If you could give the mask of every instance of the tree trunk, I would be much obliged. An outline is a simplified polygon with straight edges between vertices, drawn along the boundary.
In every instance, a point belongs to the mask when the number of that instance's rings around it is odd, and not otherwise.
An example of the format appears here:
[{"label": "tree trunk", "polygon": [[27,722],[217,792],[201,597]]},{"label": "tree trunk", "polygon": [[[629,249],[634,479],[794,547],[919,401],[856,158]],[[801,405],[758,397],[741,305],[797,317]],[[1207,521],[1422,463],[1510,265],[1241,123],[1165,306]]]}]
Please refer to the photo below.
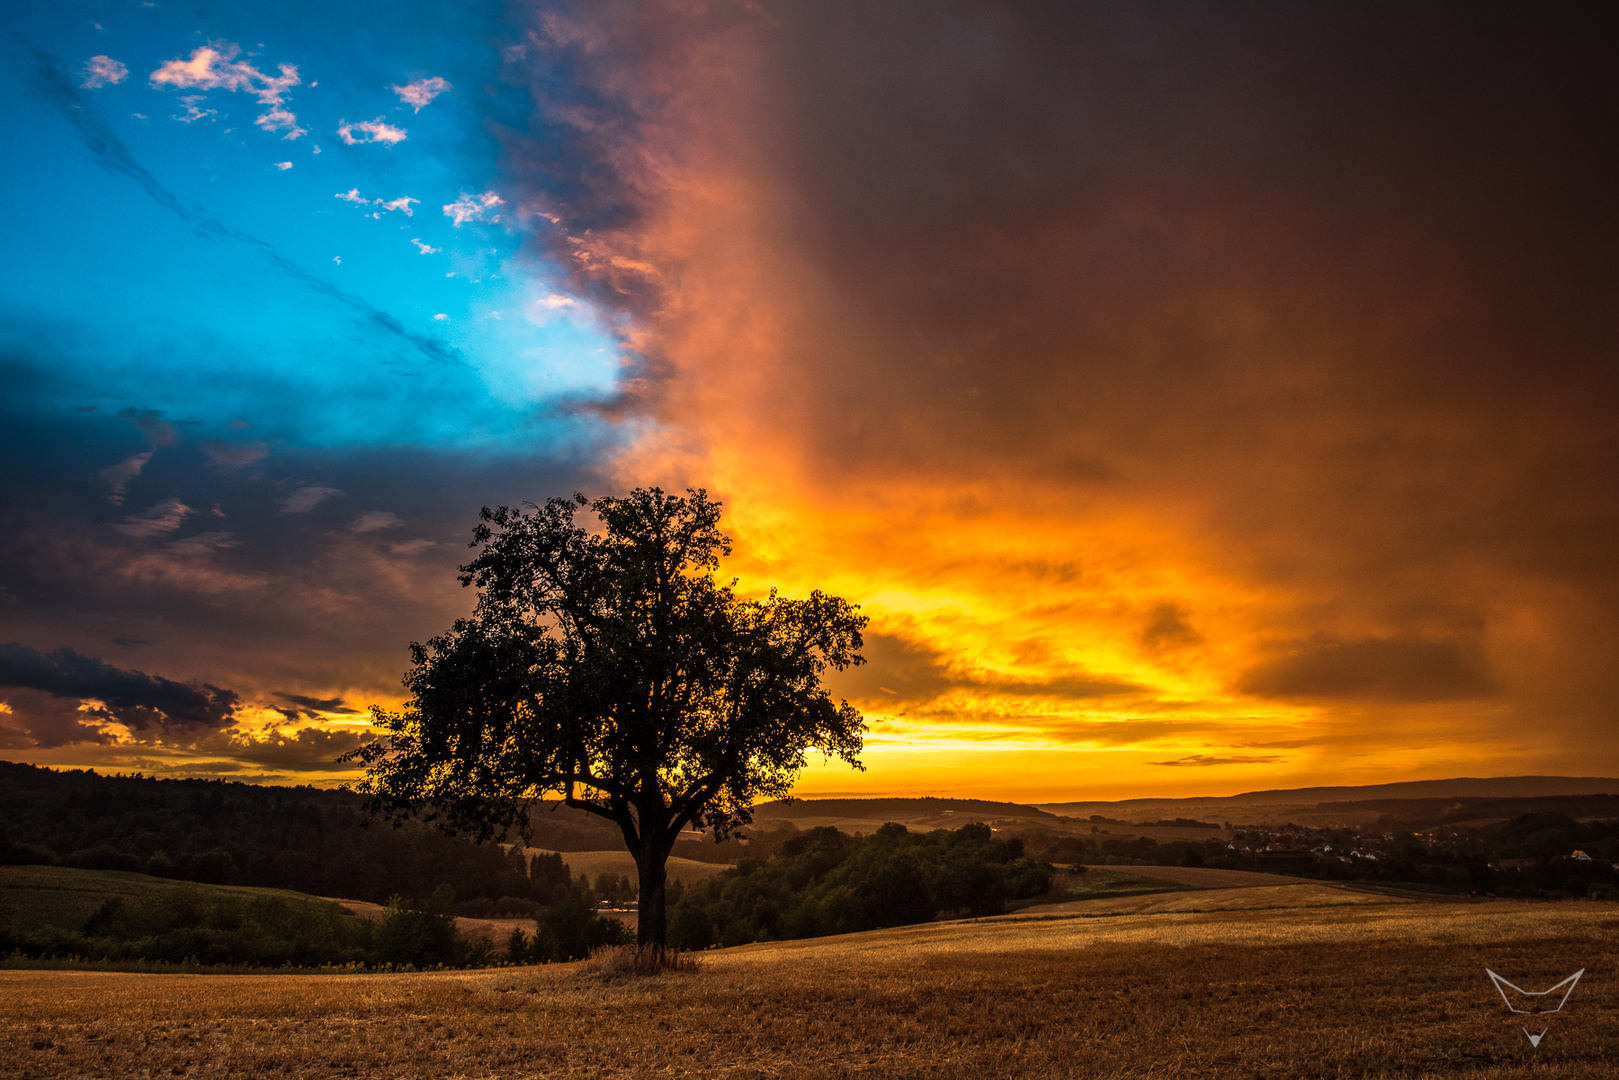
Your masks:
[{"label": "tree trunk", "polygon": [[646,843],[637,854],[639,885],[637,943],[640,948],[652,946],[663,947],[667,941],[666,913],[667,851],[662,844]]}]

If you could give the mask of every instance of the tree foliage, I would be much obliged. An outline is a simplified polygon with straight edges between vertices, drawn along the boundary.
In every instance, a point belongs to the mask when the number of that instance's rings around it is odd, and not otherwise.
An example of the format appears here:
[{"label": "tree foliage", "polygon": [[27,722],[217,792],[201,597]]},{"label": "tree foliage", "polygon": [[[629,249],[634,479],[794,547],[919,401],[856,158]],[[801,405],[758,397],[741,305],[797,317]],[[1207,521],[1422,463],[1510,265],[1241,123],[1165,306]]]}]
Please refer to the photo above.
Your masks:
[{"label": "tree foliage", "polygon": [[953,831],[909,832],[903,825],[889,823],[869,837],[855,837],[825,826],[788,837],[767,860],[744,859],[737,867],[693,885],[683,895],[672,916],[673,938],[680,946],[691,949],[775,939],[809,937],[925,922],[939,915],[988,916],[1004,913],[1009,902],[1038,896],[1048,891],[1053,873],[1049,864],[1024,857],[1021,840],[996,838],[988,826],[974,822]]},{"label": "tree foliage", "polygon": [[[723,837],[750,821],[754,802],[785,797],[812,749],[858,767],[864,720],[847,702],[834,702],[820,680],[826,671],[859,663],[864,617],[846,600],[814,592],[806,599],[744,599],[714,576],[731,543],[719,530],[720,510],[700,489],[680,498],[653,488],[621,498],[552,498],[542,507],[484,509],[461,580],[480,591],[475,613],[424,644],[412,643],[408,702],[402,711],[373,710],[383,736],[356,754],[368,766],[363,788],[394,814],[427,810],[447,827],[489,837],[524,824],[531,804],[551,793],[616,825],[639,868],[642,943],[663,944],[664,865],[675,840],[690,825]],[[601,528],[589,530],[576,519],[588,506]]]}]

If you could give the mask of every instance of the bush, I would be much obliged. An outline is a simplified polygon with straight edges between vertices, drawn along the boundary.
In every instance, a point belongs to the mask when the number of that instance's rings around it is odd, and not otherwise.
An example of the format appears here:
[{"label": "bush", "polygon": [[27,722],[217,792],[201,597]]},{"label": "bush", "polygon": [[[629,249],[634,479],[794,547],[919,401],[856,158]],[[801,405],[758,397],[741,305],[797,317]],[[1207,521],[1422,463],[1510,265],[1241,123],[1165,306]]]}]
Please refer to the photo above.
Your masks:
[{"label": "bush", "polygon": [[380,963],[401,966],[411,965],[420,968],[436,966],[460,966],[466,954],[466,947],[457,930],[454,916],[442,907],[433,911],[431,901],[426,909],[412,906],[397,895],[389,900],[382,918],[376,922],[374,930],[376,960]]},{"label": "bush", "polygon": [[120,853],[110,846],[105,844],[73,852],[61,860],[62,865],[74,868],[90,870],[140,872],[143,866],[142,861],[134,856]]},{"label": "bush", "polygon": [[13,843],[4,830],[0,830],[0,865],[55,865],[59,862],[57,856],[43,845],[24,843]]},{"label": "bush", "polygon": [[[588,903],[580,899],[572,899],[553,905],[544,911],[538,924],[546,933],[547,954],[534,956],[537,962],[583,960],[600,948],[628,944],[632,939],[629,929],[619,920],[598,915]],[[533,948],[538,955],[541,936],[537,930]]]}]

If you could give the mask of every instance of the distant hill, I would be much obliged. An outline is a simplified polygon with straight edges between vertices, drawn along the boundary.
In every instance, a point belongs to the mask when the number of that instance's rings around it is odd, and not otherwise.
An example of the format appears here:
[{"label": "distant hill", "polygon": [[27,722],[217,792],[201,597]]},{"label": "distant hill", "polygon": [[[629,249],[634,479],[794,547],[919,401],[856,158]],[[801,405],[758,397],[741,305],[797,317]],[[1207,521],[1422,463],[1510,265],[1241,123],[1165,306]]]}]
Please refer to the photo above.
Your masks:
[{"label": "distant hill", "polygon": [[1531,798],[1619,793],[1619,778],[1539,776],[1515,776],[1487,778],[1459,778],[1354,786],[1332,786],[1254,791],[1226,797],[1161,798],[1038,804],[1040,809],[1062,816],[1083,816],[1106,812],[1160,815],[1169,809],[1189,809],[1205,814],[1219,814],[1222,808],[1274,805],[1317,806],[1328,803],[1362,803],[1374,800],[1406,799]]},{"label": "distant hill", "polygon": [[919,798],[872,798],[798,799],[791,802],[770,802],[754,807],[755,826],[767,828],[774,820],[825,819],[909,823],[933,822],[962,824],[972,821],[996,821],[1006,819],[1023,819],[1034,823],[1042,819],[1056,825],[1056,815],[1041,808],[1018,803],[965,799],[923,797]]}]

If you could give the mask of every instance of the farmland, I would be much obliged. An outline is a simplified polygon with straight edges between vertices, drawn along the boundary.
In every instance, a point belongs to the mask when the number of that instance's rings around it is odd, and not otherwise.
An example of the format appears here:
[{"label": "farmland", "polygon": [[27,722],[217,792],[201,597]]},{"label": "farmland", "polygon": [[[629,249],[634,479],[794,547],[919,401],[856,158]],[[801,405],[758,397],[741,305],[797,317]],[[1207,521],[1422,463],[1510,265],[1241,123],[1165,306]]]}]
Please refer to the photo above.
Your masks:
[{"label": "farmland", "polygon": [[[17,1074],[42,1078],[91,1075],[468,1076],[908,1077],[1231,1076],[1611,1076],[1619,1057],[1619,1035],[1607,1021],[1619,995],[1610,973],[1615,920],[1606,904],[1420,900],[1306,883],[1237,885],[1212,880],[1167,893],[1096,898],[992,919],[931,924],[807,941],[761,944],[705,953],[701,970],[649,980],[616,978],[588,963],[474,972],[352,976],[154,976],[83,972],[0,972],[0,1051]],[[1531,1047],[1483,976],[1487,965],[1531,988],[1587,967],[1585,979],[1539,1049]]]}]

